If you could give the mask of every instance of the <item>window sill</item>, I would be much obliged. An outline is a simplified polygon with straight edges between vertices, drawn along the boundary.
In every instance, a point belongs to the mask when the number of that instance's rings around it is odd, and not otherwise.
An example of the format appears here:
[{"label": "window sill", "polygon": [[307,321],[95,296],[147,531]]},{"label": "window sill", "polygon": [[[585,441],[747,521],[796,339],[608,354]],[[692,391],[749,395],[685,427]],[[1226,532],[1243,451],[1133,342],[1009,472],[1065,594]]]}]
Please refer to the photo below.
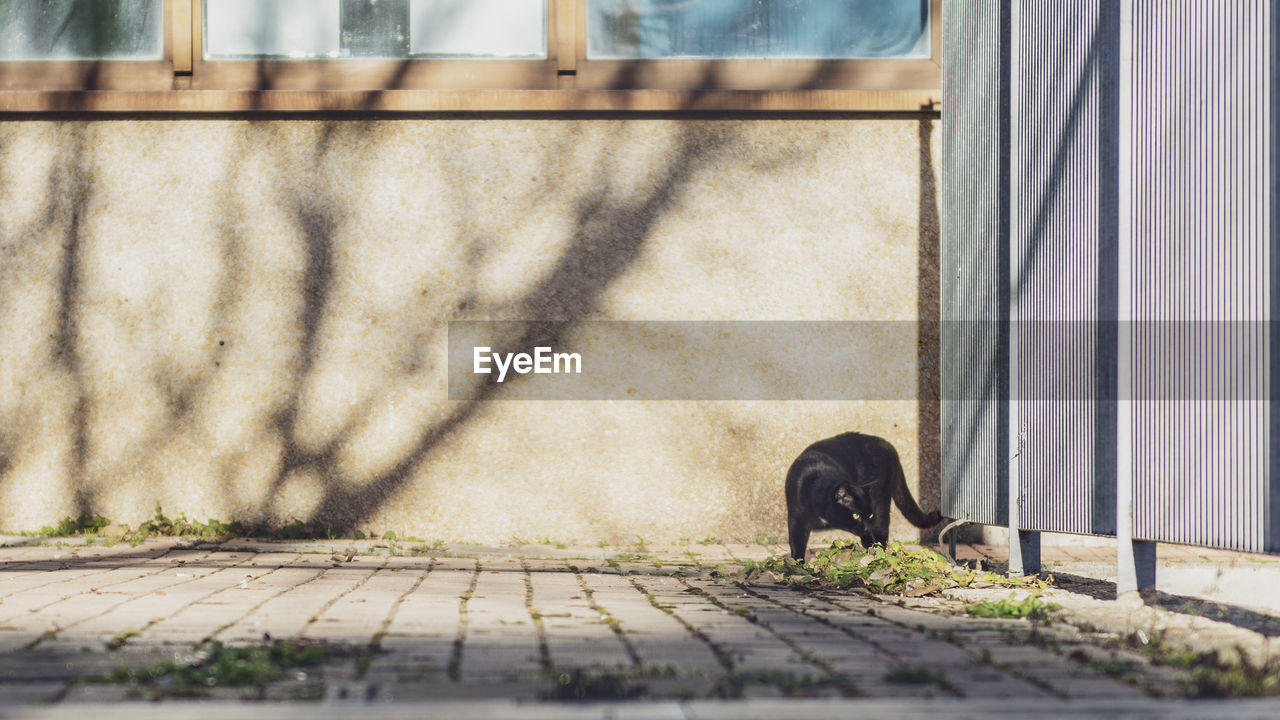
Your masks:
[{"label": "window sill", "polygon": [[891,91],[887,90],[585,90],[563,89],[559,90],[260,90],[66,91],[0,91],[0,113],[15,114],[85,112],[94,113],[228,113],[359,112],[387,113],[656,112],[938,112],[942,93],[936,90]]}]

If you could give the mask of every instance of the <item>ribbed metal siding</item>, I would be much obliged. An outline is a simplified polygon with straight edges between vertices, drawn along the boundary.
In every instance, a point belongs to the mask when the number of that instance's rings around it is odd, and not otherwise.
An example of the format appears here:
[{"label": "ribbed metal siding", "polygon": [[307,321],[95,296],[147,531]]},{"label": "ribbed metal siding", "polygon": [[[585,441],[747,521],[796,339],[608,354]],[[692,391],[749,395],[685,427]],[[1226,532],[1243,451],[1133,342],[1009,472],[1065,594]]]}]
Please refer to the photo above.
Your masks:
[{"label": "ribbed metal siding", "polygon": [[1135,536],[1147,539],[1256,551],[1280,549],[1267,536],[1271,423],[1269,337],[1262,320],[1271,319],[1273,250],[1274,168],[1273,44],[1275,3],[1256,0],[1204,0],[1174,3],[1157,0],[1134,0],[1132,242],[1135,399],[1133,418]]},{"label": "ribbed metal siding", "polygon": [[1001,171],[1007,164],[1007,116],[1002,111],[1003,92],[1007,92],[1007,62],[1002,60],[1003,10],[1009,0],[951,0],[943,13],[943,95],[946,114],[943,130],[941,278],[942,485],[942,514],[987,524],[1007,523],[1007,491],[1003,437],[1007,430],[1007,406],[1002,403],[1007,347],[1003,345],[1001,326],[1004,277],[1008,259],[1007,226],[1000,199],[1007,196],[1007,173]]},{"label": "ribbed metal siding", "polygon": [[[956,517],[996,524],[1006,523],[1006,471],[1019,486],[1021,528],[1107,534],[1115,530],[1116,438],[1125,440],[1125,468],[1131,467],[1137,538],[1280,552],[1280,445],[1272,436],[1280,424],[1280,358],[1272,351],[1280,336],[1280,255],[1278,251],[1280,167],[1280,0],[1171,3],[1133,0],[1131,96],[1119,98],[1119,5],[1085,1],[1009,0],[988,3],[954,0],[944,16],[944,318],[953,322],[943,332],[944,510]],[[1115,426],[1114,373],[1130,364],[1135,400],[1124,429]],[[1005,366],[1013,378],[1012,433],[1005,423],[1000,385]],[[1016,323],[1012,357],[999,357],[1008,336],[991,328],[1007,313]],[[1132,185],[1121,189],[1117,167],[1122,136]],[[1115,358],[1117,332],[1133,342],[1132,358]],[[1123,196],[1132,226],[1119,227],[1117,204]],[[1120,128],[1117,104],[1129,106],[1131,126]],[[1012,103],[991,105],[1000,92],[1012,92]],[[1115,326],[1121,304],[1132,323]]]},{"label": "ribbed metal siding", "polygon": [[1075,533],[1112,534],[1115,528],[1114,404],[1104,400],[1114,395],[1115,323],[1098,323],[1097,318],[1114,318],[1117,282],[1115,271],[1115,195],[1098,190],[1115,184],[1116,107],[1114,93],[1119,17],[1101,13],[1098,0],[1039,1],[1016,0],[1013,36],[1013,116],[1012,297],[1015,326],[1015,415],[1016,471],[1020,494],[1019,524],[1023,529]]}]

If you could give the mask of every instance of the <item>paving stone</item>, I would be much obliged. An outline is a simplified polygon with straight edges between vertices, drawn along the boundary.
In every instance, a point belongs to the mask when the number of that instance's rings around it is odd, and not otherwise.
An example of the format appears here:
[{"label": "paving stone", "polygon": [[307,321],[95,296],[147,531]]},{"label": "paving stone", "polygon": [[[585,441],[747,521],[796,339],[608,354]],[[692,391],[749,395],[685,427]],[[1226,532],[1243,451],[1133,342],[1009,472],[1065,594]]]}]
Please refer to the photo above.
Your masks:
[{"label": "paving stone", "polygon": [[[562,572],[554,575],[545,572],[529,573],[531,594],[530,601],[539,612],[551,663],[555,668],[574,667],[628,667],[633,663],[627,647],[608,623],[609,615],[598,610],[574,574]],[[540,608],[555,608],[551,613]]]},{"label": "paving stone", "polygon": [[[194,644],[212,636],[233,645],[252,645],[271,638],[299,637],[371,648],[371,654],[293,673],[260,693],[267,700],[321,699],[344,706],[424,701],[539,700],[555,689],[556,672],[581,669],[613,674],[657,698],[716,696],[737,687],[754,702],[789,692],[786,681],[807,678],[837,681],[807,692],[838,695],[842,683],[887,703],[959,695],[967,700],[1138,702],[1144,689],[1091,669],[1088,658],[1132,664],[1147,687],[1176,691],[1185,672],[1151,666],[1139,652],[1097,648],[1075,629],[1037,628],[1037,644],[1030,644],[1028,623],[957,616],[944,600],[894,602],[855,593],[806,593],[771,585],[743,585],[702,572],[680,578],[669,573],[696,560],[703,568],[745,557],[762,557],[776,548],[741,545],[678,545],[647,548],[654,559],[635,560],[615,548],[616,566],[572,559],[573,551],[540,546],[451,550],[471,557],[392,556],[386,543],[363,543],[350,563],[301,552],[293,543],[254,543],[237,551],[156,545],[142,547],[0,548],[0,600],[0,703],[46,701],[66,693],[65,703],[121,701],[127,688],[67,683],[124,664],[140,668],[165,659],[194,657]],[[935,673],[936,682],[892,682],[894,668]],[[258,690],[217,689],[213,697],[233,700]],[[577,549],[578,556],[599,557],[599,549]],[[602,572],[573,572],[592,563]],[[18,650],[38,639],[34,653]]]},{"label": "paving stone", "polygon": [[53,701],[63,693],[67,686],[67,682],[53,681],[26,681],[18,682],[0,681],[0,708],[17,706],[35,703],[45,703]]},{"label": "paving stone", "polygon": [[141,699],[146,699],[143,693],[136,688],[131,688],[127,686],[98,684],[78,684],[70,687],[61,698],[60,702],[73,704],[80,703],[108,703]]},{"label": "paving stone", "polygon": [[967,664],[949,667],[942,671],[947,682],[956,688],[964,698],[1037,698],[1048,699],[1055,697],[1043,688],[1024,679],[985,665]]}]

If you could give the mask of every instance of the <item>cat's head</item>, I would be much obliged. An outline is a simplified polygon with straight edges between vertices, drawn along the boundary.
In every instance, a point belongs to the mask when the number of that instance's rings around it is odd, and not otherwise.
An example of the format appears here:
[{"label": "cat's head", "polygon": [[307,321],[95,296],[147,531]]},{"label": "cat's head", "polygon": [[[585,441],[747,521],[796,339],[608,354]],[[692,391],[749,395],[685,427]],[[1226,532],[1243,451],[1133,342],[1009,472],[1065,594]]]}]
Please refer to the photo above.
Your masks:
[{"label": "cat's head", "polygon": [[849,510],[854,522],[865,527],[870,520],[872,515],[871,499],[866,487],[847,483],[839,486],[836,491],[834,500],[837,504]]}]

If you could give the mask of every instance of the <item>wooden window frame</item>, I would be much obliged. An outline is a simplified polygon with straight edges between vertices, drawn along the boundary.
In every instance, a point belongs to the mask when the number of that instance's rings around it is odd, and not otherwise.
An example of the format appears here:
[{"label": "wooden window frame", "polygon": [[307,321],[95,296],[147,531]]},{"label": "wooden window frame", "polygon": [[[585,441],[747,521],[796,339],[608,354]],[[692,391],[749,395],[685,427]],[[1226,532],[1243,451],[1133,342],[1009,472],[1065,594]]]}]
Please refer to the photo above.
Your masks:
[{"label": "wooden window frame", "polygon": [[792,60],[593,60],[586,56],[586,0],[547,0],[547,59],[367,59],[316,60],[203,58],[203,0],[164,0],[164,58],[158,61],[110,60],[0,62],[0,113],[66,111],[133,112],[494,112],[621,111],[911,112],[936,111],[940,101],[943,0],[931,0],[931,57],[923,59]]}]

